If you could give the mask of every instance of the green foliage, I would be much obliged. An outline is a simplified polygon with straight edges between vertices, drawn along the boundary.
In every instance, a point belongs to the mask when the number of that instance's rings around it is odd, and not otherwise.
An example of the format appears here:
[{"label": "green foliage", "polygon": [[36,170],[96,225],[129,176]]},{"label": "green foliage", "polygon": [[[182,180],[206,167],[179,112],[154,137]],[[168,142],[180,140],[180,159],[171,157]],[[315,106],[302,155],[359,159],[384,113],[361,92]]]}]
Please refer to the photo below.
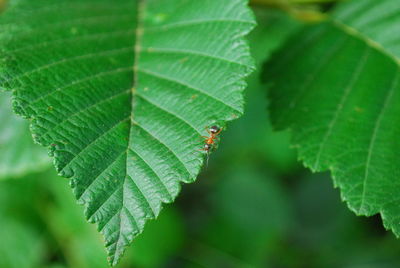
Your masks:
[{"label": "green foliage", "polygon": [[50,160],[46,153],[46,151],[38,145],[35,145],[28,130],[28,123],[24,120],[18,117],[12,112],[11,105],[11,99],[8,93],[0,92],[0,175],[0,179],[19,177],[27,173],[42,170],[49,166]]},{"label": "green foliage", "polygon": [[[72,268],[107,267],[104,240],[94,226],[86,223],[76,202],[84,205],[87,219],[96,223],[106,242],[110,263],[120,268],[187,267],[284,267],[288,268],[383,267],[400,267],[400,245],[393,235],[383,230],[379,216],[368,219],[356,217],[344,207],[325,172],[312,175],[296,161],[296,152],[289,144],[297,148],[299,157],[312,171],[330,170],[344,200],[356,214],[369,215],[381,213],[386,227],[400,235],[400,212],[397,195],[399,170],[397,166],[399,144],[399,36],[394,34],[400,24],[400,7],[395,0],[355,0],[338,3],[328,0],[252,0],[258,26],[249,36],[247,46],[244,37],[255,25],[245,0],[60,0],[11,0],[0,17],[0,89],[13,91],[15,111],[30,121],[34,139],[51,150],[58,173],[70,180],[59,179],[53,171],[40,172],[48,162],[43,149],[32,143],[27,123],[12,114],[8,92],[0,95],[0,178],[20,177],[20,180],[0,180],[0,268]],[[181,183],[195,180],[205,160],[201,135],[207,135],[205,127],[214,124],[225,127],[209,165],[196,184],[186,185],[174,204],[161,211],[163,203],[170,203],[177,197]],[[143,229],[146,222],[159,216],[157,221],[149,221],[144,234],[137,238],[122,260],[117,264],[128,245]],[[256,70],[248,79],[245,114],[242,93],[253,67],[250,52],[254,58]],[[273,131],[267,110],[269,105],[274,127],[280,131]],[[306,21],[320,21],[315,25],[303,26]],[[243,116],[226,127],[226,122],[239,117]],[[263,74],[261,67],[268,60]],[[74,193],[67,188],[69,181]]]},{"label": "green foliage", "polygon": [[270,96],[272,119],[277,129],[290,128],[293,136],[293,144],[298,150],[300,159],[314,171],[330,170],[335,183],[341,190],[342,199],[346,201],[351,209],[358,214],[370,216],[380,212],[386,228],[392,229],[396,235],[400,236],[400,204],[398,196],[398,190],[400,186],[400,170],[398,165],[400,146],[400,110],[399,35],[394,34],[400,26],[400,7],[397,0],[389,0],[381,1],[369,0],[367,1],[352,1],[339,5],[329,21],[315,26],[308,27],[287,43],[267,64],[264,79],[272,85]]},{"label": "green foliage", "polygon": [[[5,268],[48,268],[53,267],[68,268],[88,268],[92,267],[103,268],[109,267],[107,263],[102,239],[92,224],[88,225],[81,214],[81,207],[76,204],[76,200],[68,187],[68,180],[58,178],[53,170],[23,177],[19,180],[5,180],[0,183],[0,234],[2,239],[0,245],[0,267]],[[149,231],[138,237],[133,246],[128,250],[127,255],[117,267],[121,268],[140,267],[155,267],[159,264],[164,262],[180,249],[181,244],[179,237],[183,237],[182,220],[179,213],[173,208],[166,208],[157,220],[150,222],[147,227]],[[164,241],[161,245],[154,237],[155,236]]]},{"label": "green foliage", "polygon": [[50,147],[55,159],[55,166],[60,175],[71,179],[71,185],[78,201],[85,206],[85,214],[89,221],[97,223],[99,231],[104,235],[112,266],[117,263],[126,247],[143,228],[146,221],[158,216],[162,203],[171,203],[180,191],[180,182],[193,182],[202,167],[204,153],[199,151],[203,146],[198,136],[206,134],[204,127],[214,124],[224,126],[225,122],[239,117],[243,111],[244,77],[251,72],[252,64],[247,45],[243,38],[255,25],[245,0],[169,1],[167,5],[154,0],[124,1],[89,0],[61,1],[42,0],[34,1],[11,1],[0,21],[2,54],[1,59],[0,86],[14,92],[16,112],[31,120],[34,139],[43,146]]},{"label": "green foliage", "polygon": [[[1,218],[0,221],[1,228],[0,229],[0,235],[2,239],[2,243],[0,243],[0,250],[1,254],[0,263],[0,267],[13,268],[29,268],[39,264],[39,262],[42,256],[42,242],[38,232],[33,231],[31,227],[27,224],[23,224],[8,218]],[[22,259],[20,255],[24,256]]]}]

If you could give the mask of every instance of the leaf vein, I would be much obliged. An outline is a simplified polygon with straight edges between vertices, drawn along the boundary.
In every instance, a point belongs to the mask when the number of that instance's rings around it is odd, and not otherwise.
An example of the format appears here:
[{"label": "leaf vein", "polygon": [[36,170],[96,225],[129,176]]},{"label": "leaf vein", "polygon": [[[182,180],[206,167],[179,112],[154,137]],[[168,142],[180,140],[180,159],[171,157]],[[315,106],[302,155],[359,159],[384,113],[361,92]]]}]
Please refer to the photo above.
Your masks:
[{"label": "leaf vein", "polygon": [[216,19],[201,19],[193,20],[181,21],[173,23],[163,25],[159,26],[147,27],[146,30],[147,31],[169,30],[174,29],[180,27],[185,27],[202,24],[211,23],[221,22],[224,23],[228,22],[229,23],[238,23],[254,25],[254,22],[245,20],[231,19],[218,19],[214,18]]},{"label": "leaf vein", "polygon": [[118,30],[116,31],[104,32],[84,35],[71,37],[67,38],[55,39],[56,40],[42,42],[27,46],[24,47],[11,50],[5,52],[9,53],[9,54],[18,52],[20,51],[36,49],[36,48],[56,44],[61,42],[63,46],[66,42],[76,42],[86,40],[92,40],[96,42],[98,42],[100,37],[101,38],[109,38],[112,36],[131,36],[136,32],[133,30]]},{"label": "leaf vein", "polygon": [[224,62],[235,65],[243,66],[248,68],[252,68],[252,67],[243,63],[214,55],[199,51],[189,50],[183,49],[163,48],[157,48],[149,47],[147,48],[143,48],[142,51],[148,53],[153,53],[172,54],[176,54],[191,55],[198,56]]},{"label": "leaf vein", "polygon": [[171,194],[163,180],[162,181],[161,177],[156,171],[144,158],[144,157],[135,150],[132,148],[129,149],[129,150],[138,156],[142,161],[150,170],[155,176],[159,182],[159,186],[162,186],[163,190],[168,194],[168,198],[169,200],[173,200],[173,198],[172,194]]},{"label": "leaf vein", "polygon": [[99,207],[95,209],[95,211],[87,215],[88,220],[89,219],[93,217],[99,210],[103,208],[106,203],[120,190],[122,189],[123,183],[119,184],[121,185],[117,185],[117,186],[113,191],[109,192],[108,196],[107,197],[104,201],[102,201]]},{"label": "leaf vein", "polygon": [[342,97],[339,102],[333,117],[329,123],[328,128],[319,145],[319,149],[316,156],[316,158],[313,167],[316,171],[319,166],[320,159],[326,143],[332,134],[333,129],[336,124],[340,114],[354,86],[358,80],[367,61],[371,51],[369,47],[366,45],[364,51],[360,59],[357,64],[357,66],[353,74],[349,83],[345,89]]},{"label": "leaf vein", "polygon": [[110,169],[118,160],[118,159],[126,153],[126,150],[124,150],[116,156],[107,166],[103,168],[99,174],[95,176],[95,177],[86,188],[84,192],[78,196],[76,196],[77,201],[78,200],[82,200],[81,199],[90,189],[102,175]]},{"label": "leaf vein", "polygon": [[358,210],[360,214],[364,206],[366,198],[367,187],[367,183],[369,176],[369,171],[371,167],[370,163],[371,163],[372,156],[378,132],[380,129],[381,123],[383,119],[383,116],[390,102],[390,100],[394,94],[396,88],[399,83],[399,70],[400,72],[399,68],[397,71],[391,87],[389,89],[382,108],[376,121],[372,133],[372,135],[368,149],[368,153],[365,167],[365,171],[363,183],[363,189],[360,206]]},{"label": "leaf vein", "polygon": [[82,113],[92,108],[104,103],[108,102],[125,94],[129,93],[130,89],[129,90],[125,90],[117,93],[94,103],[82,109],[79,109],[74,112],[64,119],[56,123],[56,125],[52,126],[53,127],[42,134],[40,135],[43,136],[47,134],[55,129],[59,126],[68,121],[74,116]]},{"label": "leaf vein", "polygon": [[90,53],[73,57],[69,58],[65,58],[61,60],[50,63],[25,72],[5,81],[4,82],[4,83],[8,83],[17,79],[19,80],[22,77],[29,75],[33,73],[39,72],[43,70],[48,69],[55,66],[85,59],[90,59],[96,57],[103,57],[115,54],[119,54],[125,52],[130,52],[131,47],[125,47],[121,48],[109,50],[107,50],[100,52]]},{"label": "leaf vein", "polygon": [[222,100],[215,96],[211,95],[202,89],[198,88],[197,88],[175,78],[169,77],[168,77],[159,73],[156,73],[152,71],[141,68],[138,71],[163,80],[175,83],[187,88],[191,89],[209,97],[222,104],[225,106],[229,107],[233,110],[239,113],[241,112],[236,108],[231,105],[224,102]]},{"label": "leaf vein", "polygon": [[142,126],[139,123],[135,122],[135,125],[139,127],[141,129],[147,133],[153,138],[166,148],[169,152],[171,152],[178,161],[184,168],[187,173],[191,176],[191,173],[184,163],[184,161],[180,159],[176,153],[168,146],[164,143],[158,138],[154,136],[151,132],[147,130]]},{"label": "leaf vein", "polygon": [[180,121],[184,123],[201,136],[202,135],[200,131],[195,128],[194,126],[177,114],[171,111],[170,111],[156,103],[150,100],[146,97],[141,94],[137,93],[136,92],[136,96],[140,97],[142,99],[152,105],[166,113],[171,115]]},{"label": "leaf vein", "polygon": [[67,168],[75,159],[79,157],[81,153],[82,153],[86,150],[97,141],[104,136],[110,132],[114,129],[119,125],[124,122],[130,119],[129,115],[128,117],[126,117],[112,125],[109,129],[105,131],[98,136],[92,141],[89,143],[76,154],[72,159],[67,162],[65,166],[61,169],[61,172]]},{"label": "leaf vein", "polygon": [[75,85],[78,85],[82,83],[90,81],[94,79],[99,78],[106,75],[115,74],[121,72],[130,71],[133,69],[130,67],[123,67],[121,68],[117,68],[109,70],[110,71],[101,72],[87,76],[81,79],[76,80],[65,86],[57,88],[43,95],[40,95],[38,98],[34,99],[30,102],[28,107],[36,103],[41,99],[44,99],[56,93],[57,92]]}]

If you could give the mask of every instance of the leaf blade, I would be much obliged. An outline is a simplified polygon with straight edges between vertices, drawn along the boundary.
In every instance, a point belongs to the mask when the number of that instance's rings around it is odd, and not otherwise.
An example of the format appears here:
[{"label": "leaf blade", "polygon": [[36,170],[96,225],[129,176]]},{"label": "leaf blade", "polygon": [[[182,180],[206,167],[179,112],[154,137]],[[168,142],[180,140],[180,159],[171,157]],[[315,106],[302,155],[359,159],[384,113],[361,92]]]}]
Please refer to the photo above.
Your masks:
[{"label": "leaf blade", "polygon": [[179,191],[181,182],[192,182],[200,170],[204,155],[198,151],[201,145],[197,140],[207,124],[223,124],[242,115],[244,79],[251,71],[253,66],[244,37],[254,25],[253,18],[244,1],[170,1],[165,6],[154,0],[143,1],[107,0],[65,1],[55,4],[48,0],[38,0],[33,4],[25,0],[12,3],[2,18],[1,27],[7,29],[0,40],[4,48],[1,81],[3,87],[13,90],[16,98],[15,109],[24,116],[32,119],[32,130],[37,141],[45,146],[50,146],[60,175],[71,178],[71,185],[79,203],[85,205],[85,214],[89,221],[97,223],[105,238],[111,264],[116,265],[126,247],[143,228],[146,221],[158,216],[163,203],[171,203]]},{"label": "leaf blade", "polygon": [[[399,85],[399,66],[397,56],[387,45],[388,35],[375,37],[372,31],[366,32],[366,28],[352,29],[357,24],[352,21],[363,21],[366,26],[368,20],[375,20],[379,13],[381,18],[387,15],[370,10],[375,16],[369,17],[361,11],[372,1],[359,2],[351,1],[340,8],[341,12],[348,11],[349,25],[344,25],[345,21],[337,21],[340,15],[335,15],[335,20],[303,30],[300,45],[288,44],[286,50],[295,49],[297,57],[276,55],[275,59],[267,65],[271,68],[264,73],[273,80],[271,114],[276,128],[291,128],[293,136],[292,142],[298,149],[299,157],[305,165],[314,171],[331,171],[335,186],[341,189],[342,198],[356,214],[370,216],[380,212],[386,228],[391,229],[396,235],[400,235],[398,200],[395,193],[398,188],[398,169],[395,164],[398,157],[397,152],[400,146],[397,140],[399,129],[395,127],[398,123]],[[382,7],[387,8],[393,1],[374,2],[374,7],[382,11]],[[397,25],[397,18],[392,21],[391,30]],[[277,62],[284,58],[284,62]],[[282,74],[283,67],[286,72]]]}]

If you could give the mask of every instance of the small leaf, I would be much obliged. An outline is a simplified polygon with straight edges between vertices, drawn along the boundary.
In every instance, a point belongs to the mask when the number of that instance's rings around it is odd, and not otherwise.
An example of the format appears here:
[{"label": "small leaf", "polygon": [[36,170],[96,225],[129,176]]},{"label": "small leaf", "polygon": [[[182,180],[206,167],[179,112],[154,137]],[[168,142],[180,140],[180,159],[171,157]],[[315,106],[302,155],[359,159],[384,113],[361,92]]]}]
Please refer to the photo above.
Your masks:
[{"label": "small leaf", "polygon": [[28,123],[24,120],[16,116],[12,111],[10,93],[0,92],[0,175],[0,179],[20,177],[30,172],[40,171],[49,166],[51,162],[45,150],[38,145],[34,144],[29,130]]},{"label": "small leaf", "polygon": [[323,24],[306,28],[294,38],[266,65],[265,80],[271,82],[271,111],[274,124],[278,129],[291,128],[293,136],[293,144],[298,148],[299,156],[306,166],[315,171],[331,170],[335,184],[341,189],[342,197],[353,211],[360,215],[370,216],[380,212],[383,219],[385,227],[393,230],[396,235],[400,236],[400,202],[398,193],[400,188],[400,126],[400,74],[399,70],[400,36],[396,33],[400,25],[400,6],[397,0],[366,1],[351,1],[342,5],[335,11],[332,19]]},{"label": "small leaf", "polygon": [[202,166],[204,154],[200,135],[206,135],[205,126],[216,124],[223,126],[225,122],[239,117],[243,111],[244,78],[252,71],[252,63],[244,37],[254,26],[253,17],[244,0],[128,0],[61,0],[56,2],[49,0],[12,0],[0,21],[1,33],[0,37],[1,57],[0,86],[14,91],[16,112],[32,120],[32,131],[37,142],[51,148],[59,174],[71,179],[71,185],[78,201],[85,205],[85,213],[90,222],[97,222],[99,231],[104,235],[111,265],[116,265],[127,245],[143,230],[146,220],[155,218],[160,212],[162,203],[171,203],[180,191],[180,182],[193,183]]}]

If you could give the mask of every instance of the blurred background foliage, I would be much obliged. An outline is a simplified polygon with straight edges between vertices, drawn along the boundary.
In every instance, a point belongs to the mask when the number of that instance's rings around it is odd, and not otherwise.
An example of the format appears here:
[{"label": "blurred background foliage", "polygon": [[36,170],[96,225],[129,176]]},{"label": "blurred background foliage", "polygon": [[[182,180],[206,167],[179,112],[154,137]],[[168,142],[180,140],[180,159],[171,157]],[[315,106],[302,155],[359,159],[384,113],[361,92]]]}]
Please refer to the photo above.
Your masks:
[{"label": "blurred background foliage", "polygon": [[27,121],[13,113],[11,102],[11,96],[10,92],[1,92],[0,99],[0,180],[5,178],[20,177],[32,171],[39,171],[51,166],[50,158],[42,147],[34,143],[31,135],[29,131],[29,124]]},{"label": "blurred background foliage", "polygon": [[[231,124],[225,132],[219,149],[211,157],[209,167],[204,170],[196,183],[184,186],[176,202],[165,207],[158,220],[150,222],[143,233],[131,246],[118,268],[185,267],[255,267],[298,268],[326,267],[371,268],[400,267],[400,244],[391,233],[384,231],[379,217],[365,218],[355,217],[340,200],[339,192],[333,188],[329,174],[311,174],[297,162],[295,151],[289,148],[289,134],[285,132],[273,132],[268,119],[266,93],[259,83],[259,70],[248,79],[246,115]],[[77,205],[69,188],[67,180],[56,176],[52,169],[0,181],[0,268],[97,268],[108,267],[102,239],[93,226],[85,222],[81,206]],[[296,16],[289,16],[280,11],[255,8],[259,25],[249,38],[253,53],[258,67],[301,24]]]}]

